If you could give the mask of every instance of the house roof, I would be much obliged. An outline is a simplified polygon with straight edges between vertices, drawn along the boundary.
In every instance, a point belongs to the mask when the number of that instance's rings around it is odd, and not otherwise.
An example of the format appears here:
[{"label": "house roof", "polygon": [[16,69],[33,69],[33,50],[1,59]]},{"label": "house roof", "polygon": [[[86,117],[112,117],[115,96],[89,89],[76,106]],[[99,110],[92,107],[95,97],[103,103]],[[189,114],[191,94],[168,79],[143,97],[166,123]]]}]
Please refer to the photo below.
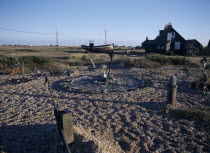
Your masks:
[{"label": "house roof", "polygon": [[171,24],[171,26],[167,26],[163,29],[165,30],[160,30],[159,33],[160,31],[159,35],[153,40],[159,41],[163,40],[167,38],[167,33],[172,32],[174,32],[178,34],[181,39],[185,40],[172,26]]},{"label": "house roof", "polygon": [[148,45],[164,45],[168,43],[170,41],[162,41],[150,40],[146,40],[141,44]]},{"label": "house roof", "polygon": [[192,40],[186,40],[186,44],[190,44],[190,43],[194,45],[195,47],[195,45],[198,46],[202,46],[202,44],[195,39],[190,39]]},{"label": "house roof", "polygon": [[207,46],[207,48],[210,48],[210,39]]},{"label": "house roof", "polygon": [[176,37],[178,36],[179,41],[185,42],[185,40],[172,26],[170,22],[169,24],[165,25],[164,30],[159,30],[159,35],[153,40],[148,40],[148,38],[146,38],[146,40],[141,44],[146,45],[164,45],[168,43],[169,41],[168,42],[167,37],[168,33],[173,32],[175,32],[177,36]]}]

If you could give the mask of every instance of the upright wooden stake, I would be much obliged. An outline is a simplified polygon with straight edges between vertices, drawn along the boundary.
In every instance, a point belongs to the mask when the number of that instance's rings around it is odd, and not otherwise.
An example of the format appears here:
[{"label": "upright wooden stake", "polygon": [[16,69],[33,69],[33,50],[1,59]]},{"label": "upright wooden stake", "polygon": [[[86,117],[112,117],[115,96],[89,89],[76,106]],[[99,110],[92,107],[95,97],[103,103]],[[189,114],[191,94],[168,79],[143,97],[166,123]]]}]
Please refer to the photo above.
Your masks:
[{"label": "upright wooden stake", "polygon": [[174,75],[170,77],[169,83],[168,85],[167,100],[165,112],[167,114],[169,113],[169,109],[171,109],[168,107],[176,105],[176,101],[177,85],[177,77],[174,73]]},{"label": "upright wooden stake", "polygon": [[113,50],[109,52],[109,55],[111,59],[109,69],[108,75],[107,75],[109,79],[110,75],[110,74],[112,63],[113,58],[114,54],[114,50]]},{"label": "upright wooden stake", "polygon": [[177,85],[177,77],[178,76],[175,75],[171,76],[169,81],[168,88],[168,97],[167,104],[174,105],[176,104],[176,99]]},{"label": "upright wooden stake", "polygon": [[94,69],[96,68],[96,67],[91,57],[89,58],[92,64]]},{"label": "upright wooden stake", "polygon": [[68,111],[59,111],[60,115],[60,119],[62,127],[63,132],[67,143],[69,144],[73,142],[74,141],[73,126],[73,120],[72,113]]}]

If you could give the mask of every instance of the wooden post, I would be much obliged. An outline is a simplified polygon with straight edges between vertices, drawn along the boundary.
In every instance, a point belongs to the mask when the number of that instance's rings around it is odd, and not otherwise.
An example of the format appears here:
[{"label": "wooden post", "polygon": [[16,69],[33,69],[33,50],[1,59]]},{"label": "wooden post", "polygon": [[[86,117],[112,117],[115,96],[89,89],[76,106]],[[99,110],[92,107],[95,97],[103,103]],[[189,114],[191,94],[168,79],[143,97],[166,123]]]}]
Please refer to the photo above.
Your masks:
[{"label": "wooden post", "polygon": [[168,85],[168,99],[167,104],[174,105],[176,104],[176,98],[177,86],[172,86]]},{"label": "wooden post", "polygon": [[107,77],[108,75],[108,79],[110,77],[110,73],[112,64],[112,62],[114,55],[114,50],[110,51],[109,50],[109,55],[111,59],[109,69]]},{"label": "wooden post", "polygon": [[96,68],[94,63],[91,57],[89,58],[92,64],[94,69]]},{"label": "wooden post", "polygon": [[176,100],[177,86],[177,75],[173,74],[175,75],[171,76],[169,82],[168,87],[167,104],[174,105],[176,104]]},{"label": "wooden post", "polygon": [[63,131],[65,139],[68,144],[72,143],[74,141],[73,126],[73,122],[72,113],[68,111],[59,111],[59,114],[61,123],[61,127]]}]

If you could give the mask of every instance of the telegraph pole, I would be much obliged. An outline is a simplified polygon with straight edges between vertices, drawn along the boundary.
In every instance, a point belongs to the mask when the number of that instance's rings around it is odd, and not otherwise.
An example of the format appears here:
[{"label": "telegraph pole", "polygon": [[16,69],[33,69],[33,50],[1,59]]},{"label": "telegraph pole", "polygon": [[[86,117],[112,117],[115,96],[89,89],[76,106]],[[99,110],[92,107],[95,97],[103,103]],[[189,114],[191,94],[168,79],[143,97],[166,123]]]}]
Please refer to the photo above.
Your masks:
[{"label": "telegraph pole", "polygon": [[56,29],[56,42],[57,44],[56,45],[58,46],[58,34]]},{"label": "telegraph pole", "polygon": [[106,43],[106,28],[105,30],[105,45]]}]

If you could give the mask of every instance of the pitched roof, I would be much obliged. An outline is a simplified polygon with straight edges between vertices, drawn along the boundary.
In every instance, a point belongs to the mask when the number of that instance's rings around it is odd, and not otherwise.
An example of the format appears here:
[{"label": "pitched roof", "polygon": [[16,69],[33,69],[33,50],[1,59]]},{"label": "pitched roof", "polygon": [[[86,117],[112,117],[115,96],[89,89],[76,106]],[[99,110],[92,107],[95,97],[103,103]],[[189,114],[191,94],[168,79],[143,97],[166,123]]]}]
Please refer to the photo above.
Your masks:
[{"label": "pitched roof", "polygon": [[162,41],[150,40],[146,40],[141,44],[148,45],[164,45],[168,43],[168,41]]},{"label": "pitched roof", "polygon": [[207,48],[210,48],[210,39],[207,46]]},{"label": "pitched roof", "polygon": [[187,44],[192,43],[193,45],[202,46],[202,44],[195,39],[190,39],[192,40],[186,40],[186,42]]},{"label": "pitched roof", "polygon": [[176,32],[179,36],[180,38],[181,36],[181,39],[185,40],[172,26],[172,25],[168,27],[167,26],[163,29],[165,30],[160,30],[160,32],[159,36],[158,36],[153,40],[159,41],[163,40],[167,38],[167,33],[172,32]]}]

